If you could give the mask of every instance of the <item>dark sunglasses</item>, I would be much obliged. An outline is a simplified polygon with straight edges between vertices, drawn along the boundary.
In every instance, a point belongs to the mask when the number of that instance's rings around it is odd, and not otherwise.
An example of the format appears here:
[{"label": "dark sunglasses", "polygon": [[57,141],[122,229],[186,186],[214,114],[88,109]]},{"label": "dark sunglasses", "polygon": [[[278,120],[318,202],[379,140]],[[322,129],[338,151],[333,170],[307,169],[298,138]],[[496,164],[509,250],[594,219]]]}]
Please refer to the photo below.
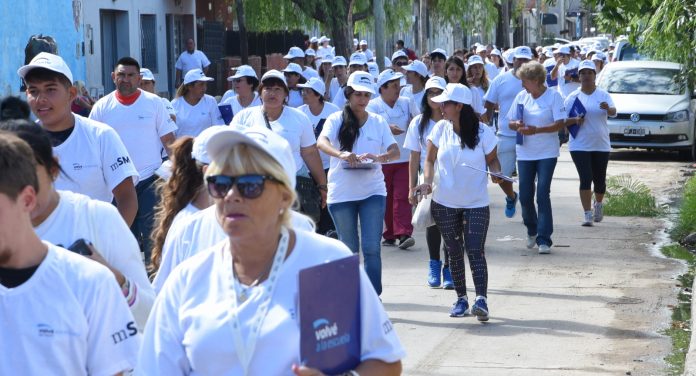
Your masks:
[{"label": "dark sunglasses", "polygon": [[280,182],[279,180],[271,176],[252,174],[247,175],[236,176],[219,175],[209,176],[206,178],[209,195],[214,198],[221,199],[227,196],[232,187],[236,185],[237,190],[242,197],[248,199],[254,199],[259,197],[263,193],[265,180]]}]

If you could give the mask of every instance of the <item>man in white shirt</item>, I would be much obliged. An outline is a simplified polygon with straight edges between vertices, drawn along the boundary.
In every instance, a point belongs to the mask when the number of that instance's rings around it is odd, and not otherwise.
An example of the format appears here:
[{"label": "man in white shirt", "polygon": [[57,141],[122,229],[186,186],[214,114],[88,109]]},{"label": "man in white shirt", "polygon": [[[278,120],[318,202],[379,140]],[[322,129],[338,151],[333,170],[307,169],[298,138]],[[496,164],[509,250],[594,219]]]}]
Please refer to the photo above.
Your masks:
[{"label": "man in white shirt", "polygon": [[359,45],[360,49],[361,52],[364,53],[368,62],[373,60],[374,55],[372,51],[368,48],[368,45],[366,40],[361,40]]},{"label": "man in white shirt", "polygon": [[138,89],[141,79],[139,63],[134,58],[124,57],[117,62],[112,78],[117,89],[99,100],[94,106],[90,114],[90,118],[107,124],[116,130],[127,149],[139,174],[140,180],[136,187],[138,199],[138,211],[131,228],[145,255],[145,260],[149,263],[150,247],[150,233],[152,229],[154,207],[157,201],[154,184],[156,178],[155,171],[162,165],[161,151],[163,147],[169,155],[169,146],[175,139],[176,127],[158,96]]},{"label": "man in white shirt", "polygon": [[180,84],[183,76],[190,70],[198,68],[202,70],[206,74],[211,63],[207,57],[202,51],[195,49],[195,43],[192,37],[186,40],[186,51],[182,52],[175,64],[176,72],[176,87]]},{"label": "man in white shirt", "polygon": [[579,61],[572,58],[573,52],[569,46],[563,45],[558,50],[560,57],[556,65],[551,72],[551,79],[553,80],[558,79],[558,91],[564,99],[568,97],[568,95],[580,87],[578,71]]},{"label": "man in white shirt", "polygon": [[98,200],[109,202],[115,202],[120,214],[128,225],[132,225],[138,209],[138,204],[135,186],[139,178],[138,174],[127,150],[117,133],[106,125],[71,113],[71,104],[77,94],[77,89],[72,85],[73,77],[69,68],[61,57],[48,53],[39,53],[29,64],[19,68],[18,73],[25,81],[27,87],[26,92],[29,105],[41,125],[49,134],[54,151],[64,169],[55,182],[56,188],[81,193]]},{"label": "man in white shirt", "polygon": [[113,275],[106,267],[59,247],[41,241],[35,233],[31,221],[31,214],[37,204],[38,181],[36,173],[36,161],[31,148],[16,136],[2,132],[0,136],[0,196],[0,306],[2,310],[3,333],[0,337],[0,374],[34,375],[52,373],[76,375],[113,375],[129,371],[135,367],[140,340],[137,327]]},{"label": "man in white shirt", "polygon": [[320,78],[318,72],[312,68],[305,66],[305,52],[298,47],[291,47],[287,55],[284,56],[284,59],[288,60],[288,63],[293,63],[297,64],[301,67],[302,71],[302,76],[307,80],[313,77]]}]

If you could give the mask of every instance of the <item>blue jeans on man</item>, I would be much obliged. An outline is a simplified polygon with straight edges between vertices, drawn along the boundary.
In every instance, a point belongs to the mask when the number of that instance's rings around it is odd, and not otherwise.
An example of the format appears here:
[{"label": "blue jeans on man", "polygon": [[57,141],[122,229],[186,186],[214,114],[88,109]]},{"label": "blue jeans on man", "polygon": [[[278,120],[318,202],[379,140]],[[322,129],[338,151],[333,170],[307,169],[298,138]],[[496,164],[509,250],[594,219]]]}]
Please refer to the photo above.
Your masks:
[{"label": "blue jeans on man", "polygon": [[[550,196],[550,189],[554,171],[557,162],[557,158],[547,158],[538,160],[518,161],[519,193],[523,222],[527,229],[527,236],[536,236],[536,245],[553,245],[551,238],[553,231],[553,220]],[[534,204],[535,192],[537,205]],[[535,187],[535,179],[537,182]]]}]

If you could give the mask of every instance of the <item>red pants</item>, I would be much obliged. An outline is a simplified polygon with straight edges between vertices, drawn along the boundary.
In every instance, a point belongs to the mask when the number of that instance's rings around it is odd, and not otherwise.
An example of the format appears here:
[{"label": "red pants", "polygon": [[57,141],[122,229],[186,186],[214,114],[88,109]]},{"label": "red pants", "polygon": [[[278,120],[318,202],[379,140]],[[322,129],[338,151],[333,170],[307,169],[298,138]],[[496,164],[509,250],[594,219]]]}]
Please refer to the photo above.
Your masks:
[{"label": "red pants", "polygon": [[413,229],[411,222],[412,218],[412,207],[408,201],[409,183],[409,162],[386,164],[381,167],[384,175],[387,194],[386,201],[385,218],[385,229],[383,233],[384,239],[392,240],[404,235],[411,236]]}]

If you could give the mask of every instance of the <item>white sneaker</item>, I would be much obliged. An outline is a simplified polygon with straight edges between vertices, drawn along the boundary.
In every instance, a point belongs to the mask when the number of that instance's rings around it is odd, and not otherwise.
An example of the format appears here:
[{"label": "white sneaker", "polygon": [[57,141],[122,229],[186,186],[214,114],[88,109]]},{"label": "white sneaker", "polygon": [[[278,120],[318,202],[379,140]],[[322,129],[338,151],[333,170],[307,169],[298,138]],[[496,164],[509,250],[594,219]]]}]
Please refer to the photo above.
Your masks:
[{"label": "white sneaker", "polygon": [[594,205],[594,222],[601,222],[603,218],[603,203],[601,202],[595,202]]},{"label": "white sneaker", "polygon": [[584,221],[582,222],[582,226],[589,227],[589,226],[593,226],[593,212],[591,211],[585,211],[584,214]]},{"label": "white sneaker", "polygon": [[538,246],[540,247],[539,248],[538,253],[541,254],[550,254],[551,252],[550,246],[543,244]]},{"label": "white sneaker", "polygon": [[526,247],[529,249],[531,249],[535,247],[536,245],[536,235],[531,236],[527,235],[526,242]]}]

